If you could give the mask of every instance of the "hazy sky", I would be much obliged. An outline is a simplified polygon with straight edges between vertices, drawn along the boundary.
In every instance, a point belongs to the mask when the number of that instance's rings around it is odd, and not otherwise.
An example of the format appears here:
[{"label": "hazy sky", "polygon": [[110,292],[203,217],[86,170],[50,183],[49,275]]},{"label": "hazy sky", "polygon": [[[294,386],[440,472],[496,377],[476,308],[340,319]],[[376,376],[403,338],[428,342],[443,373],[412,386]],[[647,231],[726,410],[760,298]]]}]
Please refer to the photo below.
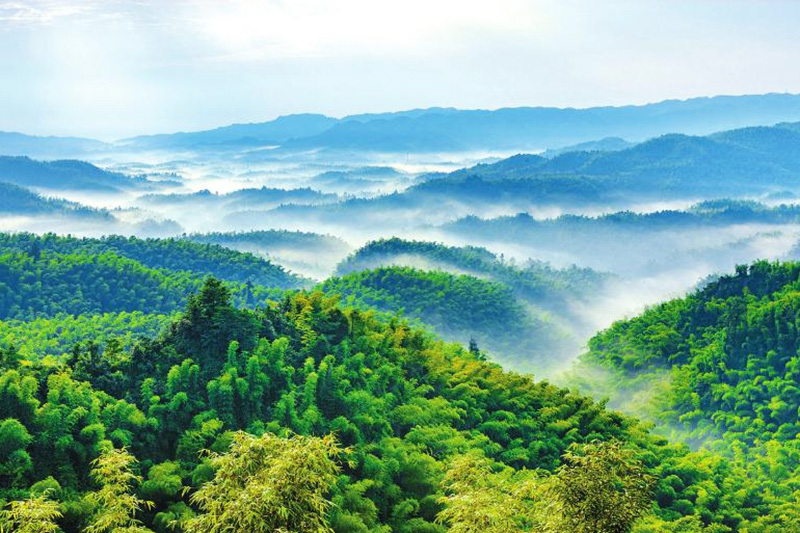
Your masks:
[{"label": "hazy sky", "polygon": [[42,134],[75,134],[110,139],[142,133],[201,129],[237,122],[262,121],[293,112],[319,112],[335,116],[368,111],[383,111],[435,106],[486,108],[545,105],[562,107],[638,103],[702,95],[800,91],[800,1],[778,0],[394,0],[52,0],[0,1],[0,130]]}]

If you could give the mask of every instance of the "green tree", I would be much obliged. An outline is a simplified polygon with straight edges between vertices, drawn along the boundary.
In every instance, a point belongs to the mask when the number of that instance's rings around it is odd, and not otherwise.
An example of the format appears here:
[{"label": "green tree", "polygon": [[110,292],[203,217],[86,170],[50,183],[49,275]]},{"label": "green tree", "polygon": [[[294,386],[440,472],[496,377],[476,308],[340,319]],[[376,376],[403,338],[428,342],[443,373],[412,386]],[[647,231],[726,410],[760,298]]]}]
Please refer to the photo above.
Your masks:
[{"label": "green tree", "polygon": [[14,418],[10,418],[0,422],[0,479],[6,478],[10,479],[12,485],[18,485],[33,468],[31,459],[25,448],[34,440],[24,425]]},{"label": "green tree", "polygon": [[185,522],[186,533],[221,533],[225,532],[272,533],[283,531],[298,533],[319,533],[332,531],[326,520],[327,512],[332,503],[325,496],[336,481],[336,475],[339,470],[336,460],[343,452],[331,435],[320,438],[295,435],[284,439],[267,432],[259,438],[242,432],[236,432],[229,453],[212,455],[210,461],[216,472],[215,477],[194,494],[191,499],[204,513]]},{"label": "green tree", "polygon": [[45,494],[24,500],[11,502],[8,509],[0,511],[0,533],[56,533],[60,531],[56,522],[62,515],[57,502],[49,500]]},{"label": "green tree", "polygon": [[92,522],[83,532],[88,533],[153,533],[148,529],[143,527],[141,522],[135,518],[135,514],[153,505],[149,502],[141,500],[133,494],[134,485],[139,483],[142,478],[133,472],[137,462],[133,455],[123,448],[119,449],[111,448],[102,453],[93,463],[92,478],[102,486],[99,490],[88,494],[87,499],[99,508],[93,517]]},{"label": "green tree", "polygon": [[516,473],[512,468],[502,467],[496,472],[497,464],[482,456],[464,455],[452,460],[442,484],[447,494],[438,500],[446,507],[437,514],[437,522],[449,524],[451,533],[506,533],[527,530],[536,522],[536,503],[532,496],[537,492],[538,480],[531,472]]},{"label": "green tree", "polygon": [[628,533],[636,521],[651,510],[654,479],[635,457],[635,452],[623,447],[621,442],[611,442],[593,443],[572,447],[562,456],[564,461],[550,481],[548,490],[549,504],[547,514],[554,530],[560,533]]}]

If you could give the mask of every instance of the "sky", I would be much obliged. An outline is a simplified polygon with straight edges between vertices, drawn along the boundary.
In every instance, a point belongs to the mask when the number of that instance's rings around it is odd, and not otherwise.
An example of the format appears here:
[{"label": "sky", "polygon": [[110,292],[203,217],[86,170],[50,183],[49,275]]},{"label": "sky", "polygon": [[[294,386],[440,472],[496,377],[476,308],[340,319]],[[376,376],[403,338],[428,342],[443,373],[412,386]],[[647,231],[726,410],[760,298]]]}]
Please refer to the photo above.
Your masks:
[{"label": "sky", "polygon": [[200,130],[233,123],[266,121],[289,113],[314,112],[335,116],[436,106],[490,109],[513,106],[589,107],[599,105],[623,105],[719,94],[800,93],[800,0],[165,0],[0,0],[0,130],[40,135],[78,135],[110,140],[146,133]]}]

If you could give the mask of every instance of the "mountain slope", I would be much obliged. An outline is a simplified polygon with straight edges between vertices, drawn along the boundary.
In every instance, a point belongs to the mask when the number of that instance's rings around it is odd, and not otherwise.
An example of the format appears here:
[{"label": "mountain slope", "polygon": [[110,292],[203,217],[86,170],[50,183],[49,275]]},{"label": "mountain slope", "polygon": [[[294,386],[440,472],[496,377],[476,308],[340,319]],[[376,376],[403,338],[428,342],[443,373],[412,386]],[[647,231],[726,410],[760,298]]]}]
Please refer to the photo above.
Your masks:
[{"label": "mountain slope", "polygon": [[[797,148],[800,135],[784,126],[727,131],[706,137],[697,137],[675,134],[655,138],[626,149],[604,152],[568,152],[549,159],[531,155],[517,156],[492,164],[485,164],[457,171],[438,179],[430,180],[411,189],[431,193],[449,190],[466,194],[481,181],[519,188],[527,182],[528,196],[539,195],[538,203],[552,203],[570,199],[574,202],[595,200],[597,196],[608,201],[626,197],[687,197],[701,195],[706,197],[739,194],[762,194],[782,187],[795,189],[800,168],[800,154]],[[591,187],[586,194],[578,188],[569,187],[576,179],[585,182]]]},{"label": "mountain slope", "polygon": [[62,254],[87,254],[94,255],[109,252],[134,260],[151,269],[167,269],[179,272],[188,272],[199,278],[210,275],[240,283],[252,283],[268,287],[286,289],[302,287],[306,282],[302,279],[287,272],[281,267],[248,253],[242,253],[216,245],[195,243],[181,239],[141,239],[134,237],[110,236],[97,239],[88,238],[62,237],[51,233],[40,236],[28,233],[5,234],[0,232],[0,245],[5,252],[31,253],[31,251],[50,251]]},{"label": "mountain slope", "polygon": [[[45,318],[64,314],[75,315],[141,311],[147,313],[169,314],[183,307],[190,295],[198,291],[204,279],[189,272],[150,268],[135,260],[107,251],[94,254],[41,252],[32,250],[31,254],[16,252],[4,252],[0,257],[0,320]],[[236,295],[236,304],[242,306],[264,305],[269,298],[277,298],[283,292],[279,289],[269,289],[262,286],[229,281],[225,283]]]},{"label": "mountain slope", "polygon": [[532,151],[593,141],[612,136],[638,141],[663,134],[676,132],[694,135],[705,135],[721,130],[800,120],[800,95],[766,94],[672,100],[638,106],[588,108],[584,109],[529,107],[488,110],[464,110],[435,108],[389,113],[364,114],[335,119],[318,115],[290,115],[267,123],[234,125],[207,131],[138,137],[119,142],[121,146],[134,149],[246,149],[267,145],[281,145],[279,153],[320,149],[389,152],[419,152],[489,150],[517,150]]},{"label": "mountain slope", "polygon": [[611,370],[622,385],[632,385],[648,376],[669,377],[664,393],[656,398],[656,407],[653,412],[661,422],[682,430],[692,439],[719,439],[728,448],[738,442],[755,447],[770,440],[796,443],[800,429],[796,415],[800,406],[800,397],[797,393],[800,365],[800,264],[758,262],[748,266],[738,267],[735,274],[722,276],[686,298],[668,302],[649,310],[639,317],[618,323],[592,340],[585,360]]},{"label": "mountain slope", "polygon": [[336,272],[342,275],[361,270],[390,266],[405,266],[431,270],[440,270],[456,274],[466,274],[504,284],[513,290],[515,295],[530,303],[555,312],[567,312],[566,300],[580,298],[599,290],[608,276],[586,269],[574,267],[566,269],[555,269],[544,263],[533,261],[521,265],[502,259],[486,249],[474,246],[455,247],[433,242],[401,240],[397,237],[369,242],[339,264]]},{"label": "mountain slope", "polygon": [[140,341],[128,352],[110,343],[91,349],[79,349],[62,361],[26,360],[4,351],[0,360],[0,415],[3,419],[3,464],[13,466],[13,475],[0,475],[0,497],[22,498],[35,481],[52,488],[51,497],[62,501],[69,512],[60,524],[66,533],[79,532],[92,511],[79,503],[92,487],[88,474],[93,459],[107,446],[125,447],[140,459],[144,478],[140,492],[154,501],[153,512],[141,515],[146,524],[161,531],[173,520],[181,521],[191,510],[184,485],[195,491],[213,475],[200,450],[226,450],[232,431],[321,434],[333,431],[351,451],[330,494],[336,505],[328,511],[331,527],[338,533],[382,531],[446,533],[448,526],[435,522],[443,493],[442,476],[448,461],[465,453],[484,455],[501,467],[554,470],[569,445],[616,439],[626,443],[660,481],[655,490],[658,520],[686,525],[685,513],[691,521],[747,527],[750,520],[780,515],[780,499],[773,495],[751,500],[749,480],[740,469],[652,438],[639,423],[569,391],[508,372],[479,360],[458,346],[443,344],[401,322],[382,323],[359,311],[341,308],[320,293],[295,295],[256,313],[233,308],[223,287],[211,280],[189,302],[184,313],[158,338]]},{"label": "mountain slope", "polygon": [[13,132],[0,132],[0,155],[13,156],[26,156],[47,159],[58,159],[76,157],[84,157],[88,154],[105,150],[110,147],[103,142],[91,139],[71,137],[55,137],[51,136],[45,137],[34,136]]},{"label": "mountain slope", "polygon": [[341,295],[346,303],[366,310],[371,308],[394,313],[402,311],[404,315],[432,327],[435,332],[444,338],[466,344],[472,339],[495,360],[511,367],[540,375],[551,374],[577,345],[570,329],[541,310],[516,297],[513,289],[504,284],[485,280],[469,275],[456,275],[441,271],[427,271],[395,266],[359,271],[326,280],[319,288],[327,293]]},{"label": "mountain slope", "polygon": [[53,190],[82,190],[98,192],[109,192],[134,189],[151,189],[157,187],[157,183],[149,181],[140,177],[130,177],[117,173],[105,171],[89,163],[75,160],[38,161],[25,157],[14,157],[0,156],[0,181],[11,183],[21,186]]}]

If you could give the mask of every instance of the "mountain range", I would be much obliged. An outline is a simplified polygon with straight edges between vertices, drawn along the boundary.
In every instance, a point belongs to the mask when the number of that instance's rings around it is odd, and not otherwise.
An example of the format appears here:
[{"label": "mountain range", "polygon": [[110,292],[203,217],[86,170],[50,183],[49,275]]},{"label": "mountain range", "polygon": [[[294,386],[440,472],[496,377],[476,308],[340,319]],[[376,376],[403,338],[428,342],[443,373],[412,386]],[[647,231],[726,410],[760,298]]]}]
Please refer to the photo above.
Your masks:
[{"label": "mountain range", "polygon": [[55,158],[108,152],[149,150],[238,151],[269,147],[284,153],[318,150],[384,152],[538,151],[589,142],[612,136],[636,142],[667,133],[706,135],[716,131],[788,121],[800,121],[800,95],[771,93],[760,95],[703,97],[632,106],[583,108],[524,107],[489,110],[463,110],[451,108],[433,108],[387,113],[351,115],[339,119],[317,114],[293,114],[265,122],[231,125],[203,131],[138,136],[109,143],[79,138],[35,137],[14,133],[0,133],[0,154]]}]

